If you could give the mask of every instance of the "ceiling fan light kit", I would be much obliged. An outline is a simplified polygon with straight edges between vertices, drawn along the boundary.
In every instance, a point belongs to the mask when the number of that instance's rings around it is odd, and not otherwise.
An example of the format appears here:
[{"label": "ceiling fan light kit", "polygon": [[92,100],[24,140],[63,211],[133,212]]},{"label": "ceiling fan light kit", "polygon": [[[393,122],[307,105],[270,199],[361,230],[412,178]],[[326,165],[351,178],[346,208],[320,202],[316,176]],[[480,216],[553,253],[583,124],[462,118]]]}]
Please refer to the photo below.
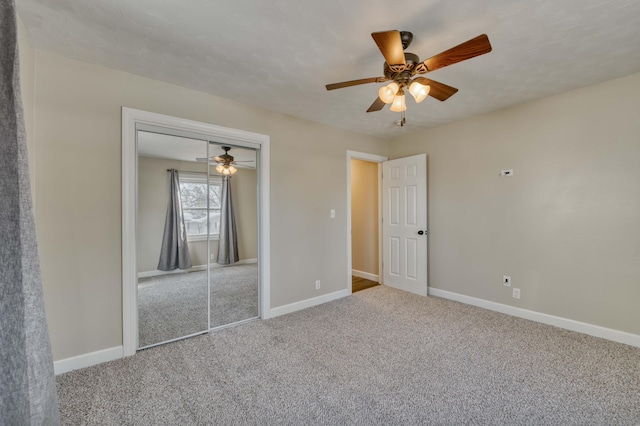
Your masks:
[{"label": "ceiling fan light kit", "polygon": [[231,175],[237,172],[237,168],[232,165],[235,164],[233,156],[228,153],[231,148],[227,146],[222,146],[223,151],[224,149],[224,154],[214,157],[214,160],[219,163],[216,167],[216,171],[221,174],[226,175]]},{"label": "ceiling fan light kit", "polygon": [[[234,174],[239,170],[233,165],[237,163],[236,162],[233,157],[228,153],[231,147],[226,146],[222,146],[223,151],[224,149],[224,154],[210,158],[196,158],[196,161],[213,162],[217,163],[215,170],[219,173],[223,175],[230,175]],[[238,161],[241,162],[248,162],[249,160],[245,161]]]},{"label": "ceiling fan light kit", "polygon": [[229,165],[229,166],[219,164],[219,165],[216,166],[216,171],[221,174],[225,175],[229,175],[233,174],[237,172],[237,169],[233,166]]},{"label": "ceiling fan light kit", "polygon": [[[374,77],[325,85],[327,90],[331,90],[369,83],[380,83],[392,80],[389,84],[380,88],[378,92],[378,97],[366,112],[380,111],[387,104],[391,104],[390,110],[396,112],[403,112],[407,109],[404,88],[409,91],[417,103],[421,103],[428,95],[443,102],[456,93],[459,89],[422,77],[416,77],[416,74],[423,74],[490,52],[492,48],[488,38],[485,34],[480,35],[430,58],[422,62],[417,55],[404,51],[411,43],[413,36],[412,32],[392,30],[372,33],[371,35],[385,59],[383,67],[384,77]],[[403,116],[401,122],[403,126],[405,121]]]}]

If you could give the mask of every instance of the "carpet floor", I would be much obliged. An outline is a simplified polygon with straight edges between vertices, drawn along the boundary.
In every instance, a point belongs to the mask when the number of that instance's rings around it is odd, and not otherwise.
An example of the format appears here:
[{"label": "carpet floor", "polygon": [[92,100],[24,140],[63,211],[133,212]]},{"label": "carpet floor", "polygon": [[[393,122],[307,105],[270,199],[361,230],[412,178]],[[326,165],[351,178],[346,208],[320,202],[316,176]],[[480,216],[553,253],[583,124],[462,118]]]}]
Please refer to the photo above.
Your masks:
[{"label": "carpet floor", "polygon": [[329,303],[268,320],[257,321],[139,352],[134,356],[57,376],[57,383],[63,424],[74,425],[256,425],[260,424],[397,425],[429,424],[640,425],[640,349],[434,297],[424,298],[380,285]]},{"label": "carpet floor", "polygon": [[[207,301],[207,271],[194,272],[165,275],[138,279],[139,348],[206,330],[208,326]],[[211,328],[228,324],[258,316],[258,276],[256,263],[213,268],[211,270]]]}]

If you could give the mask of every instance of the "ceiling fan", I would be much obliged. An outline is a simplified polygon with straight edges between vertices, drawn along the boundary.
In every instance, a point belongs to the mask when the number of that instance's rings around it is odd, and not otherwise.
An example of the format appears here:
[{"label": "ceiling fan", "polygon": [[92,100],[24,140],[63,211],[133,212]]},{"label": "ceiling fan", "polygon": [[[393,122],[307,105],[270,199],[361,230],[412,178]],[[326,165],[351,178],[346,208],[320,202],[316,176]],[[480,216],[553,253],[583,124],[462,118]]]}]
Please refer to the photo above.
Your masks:
[{"label": "ceiling fan", "polygon": [[224,154],[218,156],[214,156],[209,158],[196,158],[196,161],[214,163],[218,164],[217,165],[215,170],[224,175],[228,175],[233,174],[237,172],[237,168],[234,166],[240,163],[248,163],[253,162],[253,160],[235,161],[233,156],[228,153],[232,147],[224,146],[220,147],[224,150]]},{"label": "ceiling fan", "polygon": [[[422,102],[428,95],[443,102],[459,90],[452,87],[424,77],[414,77],[418,74],[423,74],[490,52],[492,48],[487,35],[483,34],[476,37],[423,61],[415,54],[403,51],[409,46],[413,39],[413,33],[406,31],[391,31],[375,32],[371,34],[378,47],[385,59],[383,77],[374,77],[336,83],[326,85],[327,90],[331,90],[369,83],[379,83],[391,81],[391,83],[380,88],[378,97],[366,112],[380,111],[387,104],[391,104],[391,111],[402,112],[406,111],[405,94],[405,88],[411,93],[417,103]],[[404,116],[399,124],[404,126]]]}]

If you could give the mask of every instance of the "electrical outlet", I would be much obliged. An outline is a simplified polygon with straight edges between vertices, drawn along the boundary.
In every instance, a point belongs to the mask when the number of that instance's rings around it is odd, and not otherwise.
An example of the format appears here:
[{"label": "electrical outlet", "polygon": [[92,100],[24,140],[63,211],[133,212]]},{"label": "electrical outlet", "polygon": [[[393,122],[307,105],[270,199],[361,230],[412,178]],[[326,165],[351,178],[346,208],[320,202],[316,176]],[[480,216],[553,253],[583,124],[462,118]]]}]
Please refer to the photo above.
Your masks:
[{"label": "electrical outlet", "polygon": [[321,287],[321,282],[320,280],[316,280],[315,282],[315,286],[316,290],[320,289]]},{"label": "electrical outlet", "polygon": [[330,217],[332,218],[336,218],[336,213],[335,209],[331,209],[330,212]]},{"label": "electrical outlet", "polygon": [[513,290],[512,297],[516,299],[520,299],[520,289],[518,288],[513,288]]},{"label": "electrical outlet", "polygon": [[503,286],[507,287],[511,287],[511,277],[507,275],[503,275]]}]

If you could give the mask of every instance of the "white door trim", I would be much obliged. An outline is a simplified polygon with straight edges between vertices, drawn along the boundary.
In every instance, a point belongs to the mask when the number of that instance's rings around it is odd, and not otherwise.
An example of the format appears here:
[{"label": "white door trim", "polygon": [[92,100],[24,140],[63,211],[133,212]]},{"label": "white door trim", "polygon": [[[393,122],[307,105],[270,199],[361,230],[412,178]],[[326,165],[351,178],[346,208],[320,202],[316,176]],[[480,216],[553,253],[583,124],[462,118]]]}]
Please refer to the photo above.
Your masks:
[{"label": "white door trim", "polygon": [[122,255],[123,357],[135,354],[138,345],[137,302],[136,216],[137,194],[137,158],[136,125],[141,124],[157,126],[205,135],[216,141],[227,141],[235,145],[259,148],[257,154],[259,169],[258,242],[260,317],[266,319],[271,317],[270,306],[270,181],[270,136],[160,114],[124,107],[122,111]]},{"label": "white door trim", "polygon": [[382,239],[382,232],[380,219],[382,216],[381,211],[382,207],[381,178],[381,174],[382,170],[380,166],[381,163],[388,160],[389,157],[372,154],[347,150],[347,156],[346,160],[347,168],[347,254],[347,264],[346,287],[350,295],[352,292],[352,243],[351,202],[351,160],[354,159],[378,163],[378,226],[379,230],[378,248],[379,252],[378,256],[379,270],[378,275],[382,284]]}]

